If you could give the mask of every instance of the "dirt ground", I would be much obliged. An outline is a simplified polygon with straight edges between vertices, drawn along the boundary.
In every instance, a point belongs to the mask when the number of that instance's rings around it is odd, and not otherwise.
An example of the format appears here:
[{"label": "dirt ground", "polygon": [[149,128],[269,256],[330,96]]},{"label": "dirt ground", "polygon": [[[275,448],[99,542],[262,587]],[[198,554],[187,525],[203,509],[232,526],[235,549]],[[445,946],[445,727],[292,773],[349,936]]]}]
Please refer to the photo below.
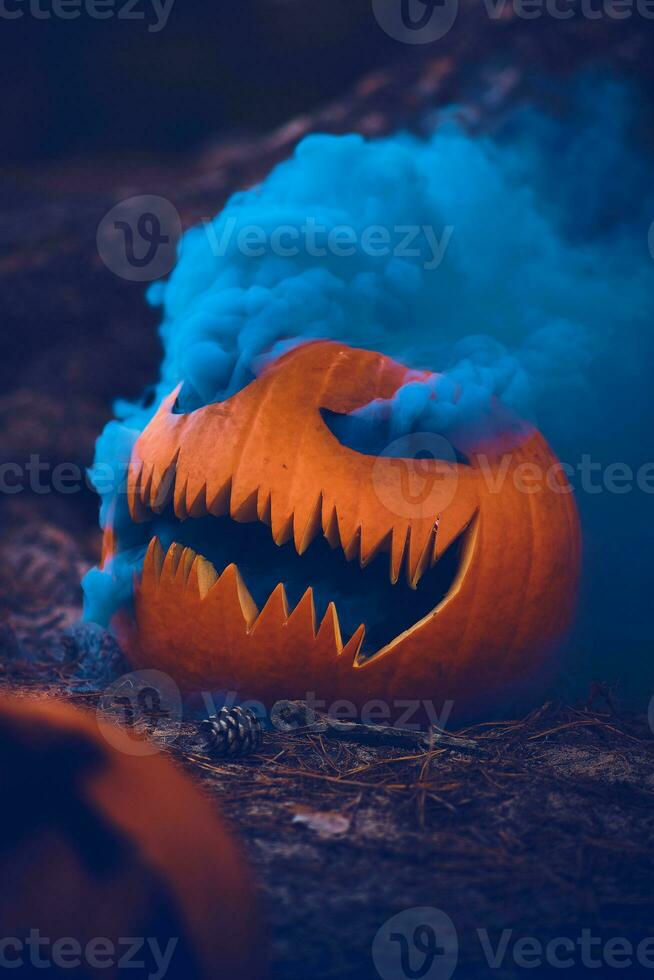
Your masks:
[{"label": "dirt ground", "polygon": [[[153,737],[206,788],[241,841],[256,878],[270,935],[273,978],[374,978],[384,974],[373,954],[374,938],[390,917],[417,907],[435,908],[449,916],[459,942],[456,976],[509,978],[523,975],[516,943],[535,940],[543,945],[561,937],[578,948],[585,929],[595,942],[589,963],[619,937],[636,945],[651,935],[654,912],[652,837],[654,833],[654,740],[645,718],[617,716],[601,690],[595,690],[595,704],[571,706],[548,702],[521,719],[475,726],[465,732],[479,747],[473,751],[442,749],[427,751],[359,745],[310,734],[267,733],[257,753],[239,762],[221,762],[210,758],[197,721],[185,721],[180,729],[160,722]],[[52,637],[53,659],[26,663],[16,656],[4,664],[3,688],[31,696],[50,695],[93,709],[110,679],[128,669],[110,638],[89,627],[73,627],[58,646]],[[486,950],[496,949],[507,934],[507,951],[498,968],[489,969]],[[559,969],[545,965],[531,975],[558,975]],[[577,957],[572,977],[586,973],[586,965]]]}]

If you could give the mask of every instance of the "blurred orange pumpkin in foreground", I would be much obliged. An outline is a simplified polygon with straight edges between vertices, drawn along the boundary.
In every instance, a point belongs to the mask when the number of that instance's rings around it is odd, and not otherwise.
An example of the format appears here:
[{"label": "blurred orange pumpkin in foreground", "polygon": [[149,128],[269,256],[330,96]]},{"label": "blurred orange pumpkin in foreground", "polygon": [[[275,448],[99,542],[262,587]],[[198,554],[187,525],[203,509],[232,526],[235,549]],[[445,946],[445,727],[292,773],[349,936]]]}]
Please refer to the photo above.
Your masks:
[{"label": "blurred orange pumpkin in foreground", "polygon": [[178,978],[236,977],[259,980],[265,973],[252,887],[243,861],[210,805],[192,783],[164,755],[135,756],[130,735],[113,725],[110,745],[101,734],[95,717],[62,703],[0,698],[0,796],[2,803],[0,926],[2,964],[8,969],[19,966],[18,975],[38,974],[46,963],[59,975],[118,977],[140,962],[139,976]]},{"label": "blurred orange pumpkin in foreground", "polygon": [[[580,560],[580,532],[576,508],[563,470],[539,431],[506,416],[506,431],[482,438],[451,459],[419,458],[419,436],[406,436],[407,453],[360,452],[339,435],[353,412],[377,399],[391,399],[406,382],[435,376],[407,369],[383,355],[321,340],[298,347],[268,366],[252,383],[225,401],[182,412],[173,391],[141,435],[132,454],[128,486],[132,520],[144,523],[150,544],[132,608],[114,622],[134,665],[163,669],[185,690],[233,690],[269,704],[280,698],[303,698],[311,691],[329,704],[344,697],[361,707],[371,699],[453,699],[460,714],[483,713],[538,672],[569,626],[575,608]],[[534,473],[543,475],[537,489],[526,485]],[[111,528],[105,539],[111,553]]]}]

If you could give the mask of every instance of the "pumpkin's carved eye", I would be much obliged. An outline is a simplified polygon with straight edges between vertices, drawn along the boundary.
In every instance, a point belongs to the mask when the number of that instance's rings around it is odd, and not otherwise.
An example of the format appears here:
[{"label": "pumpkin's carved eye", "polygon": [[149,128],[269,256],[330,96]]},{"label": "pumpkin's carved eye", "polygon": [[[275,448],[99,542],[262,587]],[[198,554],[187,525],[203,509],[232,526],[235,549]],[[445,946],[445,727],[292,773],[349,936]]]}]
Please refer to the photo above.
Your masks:
[{"label": "pumpkin's carved eye", "polygon": [[442,461],[470,466],[470,458],[444,436],[433,433],[409,433],[399,436],[391,430],[390,420],[363,413],[344,414],[322,408],[321,414],[324,421],[330,431],[340,444],[364,455],[376,457],[407,458]]}]

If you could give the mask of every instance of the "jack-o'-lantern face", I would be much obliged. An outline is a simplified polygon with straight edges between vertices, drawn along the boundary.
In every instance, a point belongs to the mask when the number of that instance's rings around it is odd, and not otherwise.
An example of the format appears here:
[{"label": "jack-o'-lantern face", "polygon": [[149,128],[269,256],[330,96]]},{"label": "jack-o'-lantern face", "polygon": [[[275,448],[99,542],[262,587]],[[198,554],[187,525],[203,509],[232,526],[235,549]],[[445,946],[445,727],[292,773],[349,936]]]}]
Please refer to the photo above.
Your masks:
[{"label": "jack-o'-lantern face", "polygon": [[336,435],[338,421],[376,398],[389,399],[416,373],[379,354],[321,341],[298,347],[267,368],[254,382],[227,400],[183,414],[175,410],[177,391],[168,397],[137,442],[131,459],[128,488],[132,520],[147,523],[150,542],[140,582],[136,583],[133,612],[120,615],[117,625],[133,663],[165,670],[186,690],[233,690],[269,704],[280,698],[301,698],[312,692],[329,702],[343,697],[360,706],[371,699],[453,699],[465,710],[491,704],[496,695],[533,674],[567,626],[574,610],[580,555],[579,526],[570,489],[548,445],[536,430],[523,428],[520,439],[496,440],[452,460],[396,457],[357,451]]}]

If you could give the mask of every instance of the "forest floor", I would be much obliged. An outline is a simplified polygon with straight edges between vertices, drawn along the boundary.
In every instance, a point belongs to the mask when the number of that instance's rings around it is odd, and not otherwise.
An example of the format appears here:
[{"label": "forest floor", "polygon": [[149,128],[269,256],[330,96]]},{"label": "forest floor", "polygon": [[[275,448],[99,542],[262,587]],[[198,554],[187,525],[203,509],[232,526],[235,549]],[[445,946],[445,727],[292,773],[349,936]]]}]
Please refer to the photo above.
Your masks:
[{"label": "forest floor", "polygon": [[[618,715],[598,690],[595,704],[571,706],[548,702],[522,718],[473,726],[464,733],[476,743],[477,750],[413,750],[355,744],[307,733],[266,733],[258,752],[234,763],[211,759],[197,721],[160,721],[152,733],[162,747],[206,787],[242,844],[255,874],[272,943],[274,979],[363,980],[385,975],[376,935],[391,917],[405,912],[393,929],[411,940],[416,922],[405,911],[421,907],[439,912],[420,913],[420,923],[451,924],[459,952],[455,977],[523,976],[522,943],[564,941],[574,949],[575,977],[592,965],[611,966],[611,944],[624,939],[635,948],[651,935],[654,921],[654,739],[645,719]],[[0,687],[26,696],[47,695],[93,709],[111,678],[126,669],[108,637],[98,645],[95,632],[79,627],[71,631],[53,660],[5,661]],[[545,957],[535,976],[558,975],[556,964]],[[450,976],[444,962],[433,978]],[[391,978],[405,976],[392,967]],[[551,955],[567,956],[558,946]]]}]

